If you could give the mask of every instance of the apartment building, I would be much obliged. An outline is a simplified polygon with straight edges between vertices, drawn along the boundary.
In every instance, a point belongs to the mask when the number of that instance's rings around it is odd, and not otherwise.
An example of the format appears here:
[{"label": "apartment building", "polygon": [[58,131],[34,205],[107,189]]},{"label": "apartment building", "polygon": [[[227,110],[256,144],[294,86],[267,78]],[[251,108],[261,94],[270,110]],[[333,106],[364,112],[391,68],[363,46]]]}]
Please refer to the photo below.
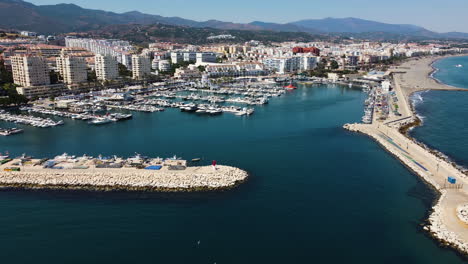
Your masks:
[{"label": "apartment building", "polygon": [[46,60],[41,56],[21,55],[11,56],[11,61],[14,83],[20,86],[27,87],[31,86],[48,85],[50,84],[50,79],[49,70],[47,66]]},{"label": "apartment building", "polygon": [[95,57],[95,68],[97,79],[101,81],[111,80],[115,80],[119,77],[118,68],[118,62],[111,56],[107,55],[103,55],[97,54]]},{"label": "apartment building", "polygon": [[87,81],[87,65],[85,59],[81,57],[73,56],[65,56],[61,56],[56,58],[57,68],[60,74],[63,78],[64,83],[69,84],[75,84],[82,83]]},{"label": "apartment building", "polygon": [[133,79],[137,80],[146,78],[151,72],[151,63],[149,58],[145,56],[139,55],[133,55],[132,58],[132,65]]}]

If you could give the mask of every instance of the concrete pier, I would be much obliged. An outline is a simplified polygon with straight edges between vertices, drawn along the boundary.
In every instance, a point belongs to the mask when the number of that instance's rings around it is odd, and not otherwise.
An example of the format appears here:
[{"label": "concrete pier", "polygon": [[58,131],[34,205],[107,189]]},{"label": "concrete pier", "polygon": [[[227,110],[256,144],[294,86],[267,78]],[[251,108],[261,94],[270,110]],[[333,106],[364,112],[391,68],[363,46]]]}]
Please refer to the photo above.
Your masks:
[{"label": "concrete pier", "polygon": [[[464,254],[468,255],[468,226],[467,220],[468,196],[468,178],[466,174],[458,169],[455,164],[441,157],[434,151],[406,135],[400,133],[399,127],[415,121],[416,117],[408,99],[413,92],[432,89],[441,90],[459,90],[468,91],[468,89],[459,89],[436,82],[429,75],[432,71],[432,62],[439,58],[425,58],[419,60],[415,60],[404,63],[399,69],[404,69],[404,72],[394,73],[394,85],[396,95],[399,99],[399,108],[402,116],[387,120],[383,122],[375,120],[372,124],[346,124],[344,128],[351,131],[362,133],[371,137],[415,173],[441,193],[439,199],[435,205],[429,219],[429,224],[423,228],[444,244],[454,247]],[[457,184],[452,184],[448,182],[448,176],[456,178]]]}]

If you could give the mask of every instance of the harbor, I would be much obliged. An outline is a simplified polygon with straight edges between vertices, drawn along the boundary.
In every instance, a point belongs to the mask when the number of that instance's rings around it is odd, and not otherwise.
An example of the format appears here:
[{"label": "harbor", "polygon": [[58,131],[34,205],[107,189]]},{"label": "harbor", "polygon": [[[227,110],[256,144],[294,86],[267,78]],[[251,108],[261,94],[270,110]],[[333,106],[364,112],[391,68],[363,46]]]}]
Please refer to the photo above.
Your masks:
[{"label": "harbor", "polygon": [[51,159],[35,159],[24,155],[17,158],[11,158],[7,156],[0,156],[0,186],[5,188],[48,189],[74,189],[99,190],[156,191],[170,192],[189,191],[216,190],[235,187],[246,180],[248,176],[247,172],[230,166],[217,165],[215,160],[211,166],[190,166],[187,161],[176,157],[164,159],[144,157],[138,154],[126,159],[114,156],[108,157],[101,156],[94,158],[86,155],[77,157],[64,153]]},{"label": "harbor", "polygon": [[249,116],[255,113],[255,108],[267,105],[270,99],[278,98],[290,90],[280,84],[271,84],[260,82],[254,82],[249,84],[241,83],[225,84],[223,88],[214,86],[208,89],[197,87],[192,83],[181,83],[175,86],[171,84],[153,84],[145,87],[141,86],[132,86],[119,89],[111,89],[58,97],[51,101],[47,99],[39,100],[28,106],[19,107],[21,114],[19,115],[4,111],[0,112],[0,120],[44,128],[65,124],[64,120],[58,120],[54,118],[65,118],[84,121],[92,125],[102,125],[134,118],[131,112],[154,113],[163,112],[169,108],[174,108],[186,113],[214,116],[226,113],[238,116]]},{"label": "harbor", "polygon": [[[433,207],[428,224],[423,228],[432,236],[446,245],[456,248],[463,254],[468,254],[468,229],[462,213],[457,213],[456,208],[464,208],[468,203],[468,176],[450,161],[438,155],[431,149],[400,131],[401,127],[418,123],[417,118],[409,101],[409,96],[416,91],[435,89],[440,90],[449,90],[468,91],[468,90],[444,85],[432,79],[430,75],[433,70],[430,65],[437,59],[429,57],[419,60],[410,60],[397,68],[393,69],[394,91],[388,98],[393,100],[398,110],[398,114],[392,114],[380,119],[375,118],[370,122],[364,122],[367,124],[346,124],[344,128],[351,131],[362,133],[371,137],[390,153],[400,160],[406,166],[431,186],[437,190],[440,195],[437,202]],[[380,111],[375,109],[374,114]]]}]

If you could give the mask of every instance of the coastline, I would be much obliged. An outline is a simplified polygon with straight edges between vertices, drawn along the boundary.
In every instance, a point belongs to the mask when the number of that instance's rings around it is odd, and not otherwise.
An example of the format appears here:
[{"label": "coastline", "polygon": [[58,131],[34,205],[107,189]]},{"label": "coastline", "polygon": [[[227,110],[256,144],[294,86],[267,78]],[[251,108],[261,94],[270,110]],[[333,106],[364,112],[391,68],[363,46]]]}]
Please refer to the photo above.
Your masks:
[{"label": "coastline", "polygon": [[[424,144],[419,142],[408,134],[408,130],[423,123],[418,117],[414,106],[409,99],[414,93],[426,90],[447,90],[468,91],[467,89],[450,86],[442,83],[431,75],[437,70],[433,65],[436,61],[450,56],[426,58],[408,61],[393,71],[395,91],[403,100],[403,115],[409,118],[404,122],[398,122],[388,125],[381,123],[374,123],[369,125],[361,124],[345,124],[344,128],[353,132],[359,132],[370,137],[417,175],[437,191],[439,195],[434,204],[429,216],[428,223],[422,228],[443,245],[454,248],[466,258],[468,258],[468,226],[457,213],[457,208],[464,206],[468,203],[467,175],[466,171],[462,171],[459,166],[444,155],[439,154]],[[447,176],[455,176],[458,181],[456,188],[446,183]],[[404,128],[403,134],[401,128]]]},{"label": "coastline", "polygon": [[[458,89],[460,89],[460,87],[457,87],[452,85],[446,84],[441,81],[434,76],[439,70],[439,69],[434,66],[434,64],[441,60],[451,57],[468,57],[468,54],[457,54],[459,55],[455,55],[441,56],[441,57],[434,60],[430,65],[430,66],[433,70],[429,75],[429,77],[439,84],[451,87]],[[466,88],[461,88],[464,89]]]}]

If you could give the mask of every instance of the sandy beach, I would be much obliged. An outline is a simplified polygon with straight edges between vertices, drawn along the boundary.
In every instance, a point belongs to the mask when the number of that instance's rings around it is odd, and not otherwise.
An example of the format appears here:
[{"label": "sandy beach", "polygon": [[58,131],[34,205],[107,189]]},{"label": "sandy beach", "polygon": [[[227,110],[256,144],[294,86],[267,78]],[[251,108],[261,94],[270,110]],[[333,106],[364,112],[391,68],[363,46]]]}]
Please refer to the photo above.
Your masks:
[{"label": "sandy beach", "polygon": [[[418,91],[427,90],[455,90],[468,91],[468,89],[457,88],[442,84],[429,76],[433,72],[432,63],[442,57],[428,57],[408,61],[391,70],[394,81],[394,89],[399,102],[401,117],[393,117],[383,122],[375,120],[372,124],[347,124],[343,126],[348,130],[365,134],[372,138],[440,193],[440,197],[434,206],[428,222],[424,229],[443,244],[457,249],[464,254],[468,255],[468,225],[465,218],[460,212],[461,208],[465,208],[468,203],[468,177],[452,163],[436,155],[434,151],[426,147],[415,140],[400,132],[400,127],[414,122],[417,118],[409,101],[411,94]],[[456,178],[458,184],[449,184],[448,176]]]}]

